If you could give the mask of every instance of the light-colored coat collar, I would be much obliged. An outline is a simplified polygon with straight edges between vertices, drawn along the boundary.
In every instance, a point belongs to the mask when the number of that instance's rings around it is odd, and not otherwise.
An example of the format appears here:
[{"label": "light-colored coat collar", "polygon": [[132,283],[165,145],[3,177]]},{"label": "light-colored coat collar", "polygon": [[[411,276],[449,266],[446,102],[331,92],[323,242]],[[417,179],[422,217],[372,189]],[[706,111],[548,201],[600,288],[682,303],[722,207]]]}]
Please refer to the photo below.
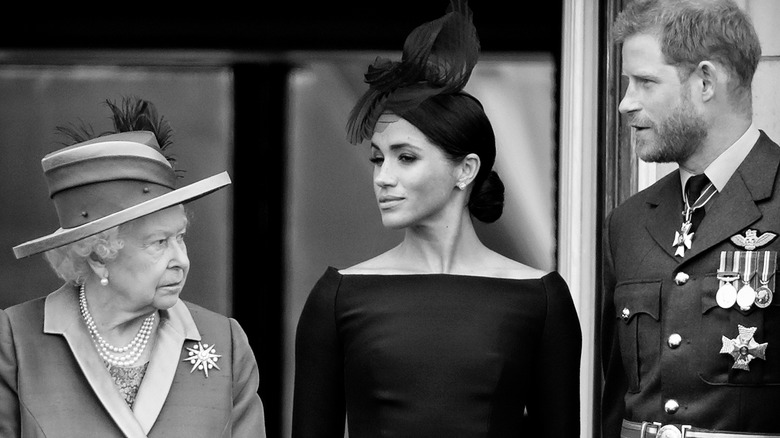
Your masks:
[{"label": "light-colored coat collar", "polygon": [[44,333],[62,335],[67,341],[72,352],[95,394],[124,434],[130,437],[146,437],[161,411],[173,381],[176,370],[181,361],[182,350],[185,340],[201,341],[201,336],[186,305],[180,299],[171,309],[159,311],[160,321],[147,370],[137,395],[132,411],[126,403],[115,386],[95,348],[80,314],[76,288],[70,283],[47,296],[45,303],[44,320]]}]

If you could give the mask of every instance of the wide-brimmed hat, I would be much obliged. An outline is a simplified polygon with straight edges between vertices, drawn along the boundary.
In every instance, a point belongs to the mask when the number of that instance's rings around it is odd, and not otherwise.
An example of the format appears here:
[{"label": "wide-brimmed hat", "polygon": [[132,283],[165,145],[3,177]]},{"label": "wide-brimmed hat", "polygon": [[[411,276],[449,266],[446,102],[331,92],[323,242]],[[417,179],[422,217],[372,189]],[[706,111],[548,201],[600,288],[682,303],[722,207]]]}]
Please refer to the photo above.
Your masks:
[{"label": "wide-brimmed hat", "polygon": [[54,203],[61,228],[50,234],[13,247],[16,258],[22,258],[72,243],[138,218],[172,206],[194,200],[229,185],[232,181],[225,171],[180,188],[176,188],[177,175],[170,163],[162,153],[154,133],[147,131],[128,131],[104,136],[75,144],[48,154],[41,161],[50,196]]}]

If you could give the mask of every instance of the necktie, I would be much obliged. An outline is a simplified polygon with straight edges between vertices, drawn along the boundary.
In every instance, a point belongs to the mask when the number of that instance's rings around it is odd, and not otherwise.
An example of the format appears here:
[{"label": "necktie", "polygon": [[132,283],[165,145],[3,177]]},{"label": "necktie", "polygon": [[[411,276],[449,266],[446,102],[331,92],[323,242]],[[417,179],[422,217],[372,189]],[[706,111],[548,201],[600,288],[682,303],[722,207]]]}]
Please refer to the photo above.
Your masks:
[{"label": "necktie", "polygon": [[[699,199],[705,186],[710,182],[706,175],[703,173],[698,175],[693,176],[686,181],[686,190],[685,188],[688,205],[694,209],[691,220],[692,224],[690,232],[694,233],[703,218],[705,213],[704,204],[710,198],[704,199]],[[709,190],[704,196],[706,197],[710,195]]]},{"label": "necktie", "polygon": [[696,229],[704,217],[704,205],[714,196],[717,191],[704,174],[700,174],[689,178],[686,182],[684,200],[685,205],[682,214],[682,224],[679,231],[676,231],[673,243],[675,249],[675,256],[684,257],[685,249],[691,249]]}]

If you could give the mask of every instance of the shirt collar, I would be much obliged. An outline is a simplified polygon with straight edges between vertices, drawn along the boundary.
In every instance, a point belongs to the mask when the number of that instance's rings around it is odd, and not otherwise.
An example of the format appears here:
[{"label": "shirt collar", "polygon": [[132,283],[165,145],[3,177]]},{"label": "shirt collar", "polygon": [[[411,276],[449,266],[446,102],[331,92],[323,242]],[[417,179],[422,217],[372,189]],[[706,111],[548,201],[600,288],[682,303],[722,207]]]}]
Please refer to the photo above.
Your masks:
[{"label": "shirt collar", "polygon": [[[760,137],[760,133],[757,127],[752,123],[739,139],[723,152],[705,169],[704,173],[716,188],[718,192],[722,191],[726,184]],[[680,168],[681,187],[684,189],[686,182],[693,174],[684,169]]]}]

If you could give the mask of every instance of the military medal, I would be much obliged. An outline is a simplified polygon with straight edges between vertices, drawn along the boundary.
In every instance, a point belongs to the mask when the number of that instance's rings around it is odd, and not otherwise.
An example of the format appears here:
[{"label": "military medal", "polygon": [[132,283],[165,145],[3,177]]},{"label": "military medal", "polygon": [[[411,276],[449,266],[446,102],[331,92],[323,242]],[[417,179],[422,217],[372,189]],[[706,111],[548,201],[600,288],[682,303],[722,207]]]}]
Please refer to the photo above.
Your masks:
[{"label": "military medal", "polygon": [[769,343],[759,343],[754,339],[754,335],[757,329],[756,327],[747,328],[738,324],[738,335],[735,339],[730,339],[722,335],[722,347],[720,351],[721,354],[729,354],[736,360],[731,368],[749,371],[749,363],[754,359],[758,359],[765,360],[765,352]]},{"label": "military medal", "polygon": [[676,246],[675,256],[684,257],[684,253],[685,249],[690,249],[692,244],[693,233],[689,233],[692,224],[687,218],[681,226],[680,231],[675,231],[675,236],[673,246]]},{"label": "military medal", "polygon": [[776,252],[772,251],[763,251],[761,254],[762,265],[761,270],[762,271],[760,281],[761,286],[756,290],[756,294],[755,303],[758,308],[767,308],[771,303],[773,298],[773,294],[772,290],[769,286],[769,274],[770,270],[774,273],[776,269]]},{"label": "military medal", "polygon": [[776,233],[766,232],[759,235],[756,230],[748,229],[744,235],[734,235],[730,239],[734,244],[743,248],[747,251],[722,251],[720,257],[720,263],[717,273],[719,288],[716,294],[716,302],[721,308],[728,309],[737,303],[742,311],[749,311],[754,304],[760,308],[765,308],[772,303],[777,259],[777,251],[754,251],[759,247],[766,245],[776,237]]},{"label": "military medal", "polygon": [[738,271],[737,265],[733,264],[733,252],[725,251],[721,251],[720,267],[716,276],[720,282],[720,286],[716,294],[716,301],[720,308],[729,309],[736,303],[737,297],[737,291],[733,283],[739,280],[740,276]]},{"label": "military medal", "polygon": [[692,206],[690,205],[686,194],[684,192],[683,197],[685,207],[682,213],[683,217],[683,222],[679,231],[675,231],[675,235],[672,246],[676,247],[675,256],[684,257],[684,253],[686,249],[691,249],[693,237],[696,232],[690,232],[692,225],[692,217],[695,210],[704,206],[712,197],[717,191],[711,182],[705,188]]},{"label": "military medal", "polygon": [[[744,251],[744,265],[742,275],[743,286],[739,290],[737,296],[737,303],[742,311],[748,311],[755,301],[757,295],[755,290],[751,285],[752,278],[755,272],[754,268],[755,264],[754,261],[756,253],[752,251]],[[741,253],[737,250],[734,255],[735,260],[739,258]]]},{"label": "military medal", "polygon": [[737,291],[731,282],[727,282],[722,286],[720,287],[716,295],[716,300],[720,308],[729,309],[736,303],[737,299]]},{"label": "military medal", "polygon": [[764,308],[768,307],[771,303],[773,299],[773,292],[766,285],[762,285],[756,292],[756,296],[755,301],[756,306],[760,308]]}]

